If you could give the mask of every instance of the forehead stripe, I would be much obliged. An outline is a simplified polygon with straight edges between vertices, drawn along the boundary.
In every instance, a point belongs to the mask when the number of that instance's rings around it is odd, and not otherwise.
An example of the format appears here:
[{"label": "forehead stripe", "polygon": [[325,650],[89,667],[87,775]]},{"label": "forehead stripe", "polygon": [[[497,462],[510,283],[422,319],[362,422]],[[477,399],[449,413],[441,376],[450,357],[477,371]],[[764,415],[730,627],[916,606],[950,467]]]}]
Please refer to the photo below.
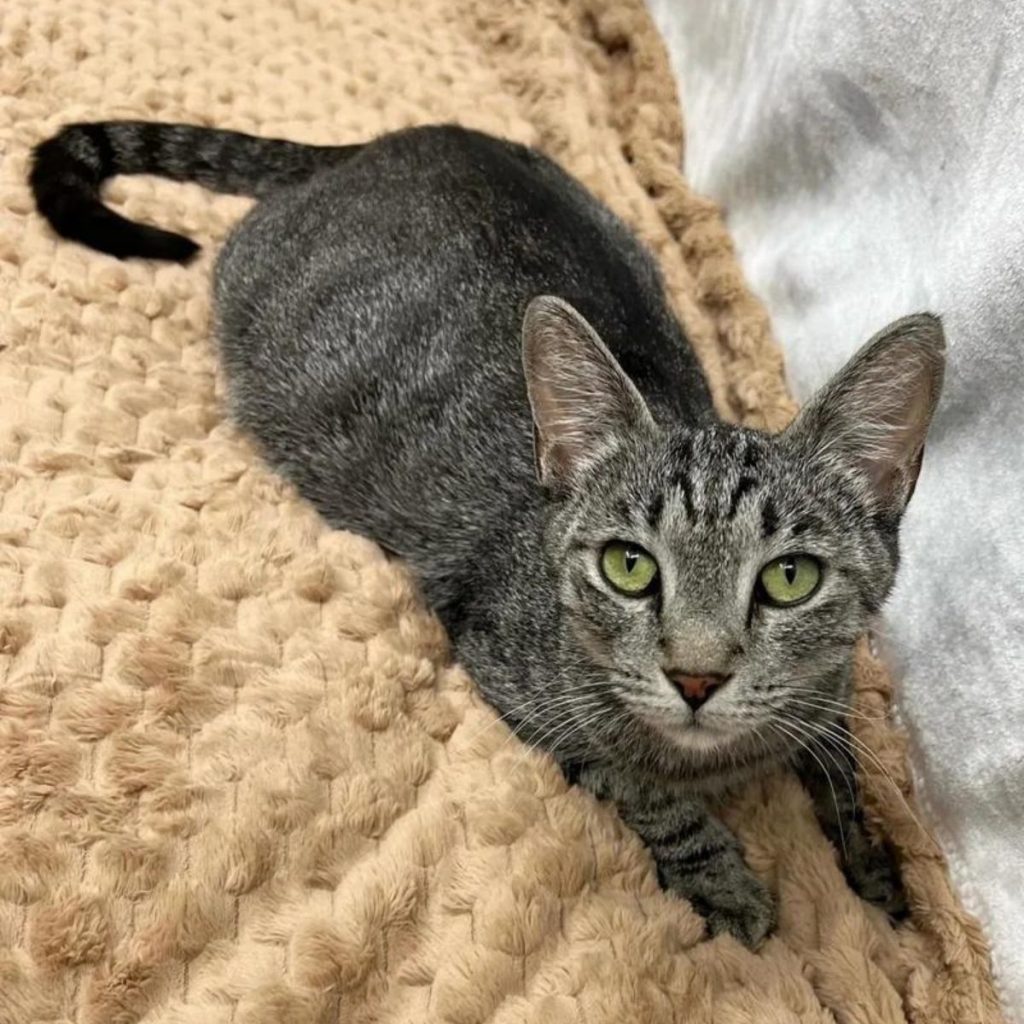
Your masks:
[{"label": "forehead stripe", "polygon": [[695,511],[693,501],[690,478],[683,472],[677,479],[677,484],[681,491],[687,517],[691,520],[695,520]]},{"label": "forehead stripe", "polygon": [[647,514],[647,522],[652,529],[656,529],[660,520],[664,506],[664,494],[660,491],[654,496]]},{"label": "forehead stripe", "polygon": [[744,474],[740,478],[731,496],[729,505],[726,516],[730,520],[735,516],[740,502],[746,494],[754,489],[759,483],[752,477]]}]

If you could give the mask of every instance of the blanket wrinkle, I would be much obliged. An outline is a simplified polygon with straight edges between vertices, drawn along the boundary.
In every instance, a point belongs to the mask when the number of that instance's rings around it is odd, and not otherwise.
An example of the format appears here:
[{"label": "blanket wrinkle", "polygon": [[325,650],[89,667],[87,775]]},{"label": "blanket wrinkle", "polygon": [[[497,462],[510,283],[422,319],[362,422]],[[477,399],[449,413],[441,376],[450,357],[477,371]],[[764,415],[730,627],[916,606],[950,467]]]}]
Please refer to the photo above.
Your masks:
[{"label": "blanket wrinkle", "polygon": [[[800,786],[785,774],[763,779],[727,811],[753,866],[780,896],[779,932],[756,954],[727,937],[705,939],[703,922],[685,903],[659,891],[649,854],[609,809],[567,784],[549,759],[518,744],[477,695],[405,571],[366,539],[328,530],[225,421],[210,333],[209,283],[213,253],[249,203],[156,179],[114,180],[107,195],[124,214],[195,236],[205,248],[192,267],[119,262],[57,240],[33,211],[25,181],[30,147],[67,121],[123,117],[189,121],[319,143],[354,141],[414,123],[456,121],[542,147],[611,204],[659,256],[672,302],[706,368],[719,410],[748,424],[778,429],[794,414],[766,314],[745,284],[717,209],[681,179],[683,124],[665,52],[640,0],[426,0],[399,8],[395,0],[75,0],[8,0],[0,20],[0,736],[0,1024],[74,1020],[82,1024],[304,1024],[324,1021],[495,1024],[944,1022],[997,1021],[982,940],[951,894],[940,854],[915,825],[901,736],[881,720],[862,730],[897,789],[870,763],[863,771],[873,820],[903,851],[914,920],[896,931],[849,892]],[[857,681],[862,709],[883,716],[890,683],[865,651]]]}]

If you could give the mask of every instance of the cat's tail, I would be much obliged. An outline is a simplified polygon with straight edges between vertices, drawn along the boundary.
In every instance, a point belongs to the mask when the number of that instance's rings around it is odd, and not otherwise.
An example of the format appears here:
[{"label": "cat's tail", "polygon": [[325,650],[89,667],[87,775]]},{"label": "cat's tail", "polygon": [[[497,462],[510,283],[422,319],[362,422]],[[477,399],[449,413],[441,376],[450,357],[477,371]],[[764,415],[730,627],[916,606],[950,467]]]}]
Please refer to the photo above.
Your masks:
[{"label": "cat's tail", "polygon": [[360,145],[317,146],[189,125],[134,121],[71,124],[34,148],[30,181],[37,207],[59,235],[121,258],[136,256],[184,262],[197,253],[199,246],[186,236],[128,220],[105,206],[101,198],[102,182],[118,174],[152,174],[180,181],[196,182],[216,191],[259,197],[285,185],[304,181],[323,168],[345,161],[360,149]]}]

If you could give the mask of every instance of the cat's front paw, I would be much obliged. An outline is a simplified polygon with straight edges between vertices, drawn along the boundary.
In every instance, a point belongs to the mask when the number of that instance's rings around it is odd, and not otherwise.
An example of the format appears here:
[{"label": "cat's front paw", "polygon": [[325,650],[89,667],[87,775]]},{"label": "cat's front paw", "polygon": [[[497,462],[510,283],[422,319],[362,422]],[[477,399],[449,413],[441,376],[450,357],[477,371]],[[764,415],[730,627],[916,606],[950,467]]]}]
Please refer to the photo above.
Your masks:
[{"label": "cat's front paw", "polygon": [[728,883],[716,892],[708,907],[706,915],[710,932],[715,935],[725,932],[734,936],[751,949],[759,947],[774,927],[776,915],[775,903],[770,891],[754,876],[748,872],[741,876],[734,875],[728,879]]},{"label": "cat's front paw", "polygon": [[727,932],[751,949],[759,947],[774,927],[776,918],[775,902],[770,892],[741,861],[727,870],[718,870],[665,880],[672,889],[685,897],[705,919],[712,936]]}]

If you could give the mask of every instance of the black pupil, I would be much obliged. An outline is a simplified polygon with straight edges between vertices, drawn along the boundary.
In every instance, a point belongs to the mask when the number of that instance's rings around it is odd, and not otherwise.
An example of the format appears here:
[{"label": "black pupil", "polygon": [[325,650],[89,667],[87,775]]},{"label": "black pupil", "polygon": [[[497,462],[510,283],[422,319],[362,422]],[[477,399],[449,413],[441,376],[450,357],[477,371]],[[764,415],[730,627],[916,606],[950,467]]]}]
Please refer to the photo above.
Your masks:
[{"label": "black pupil", "polygon": [[638,551],[631,548],[627,548],[624,555],[624,563],[627,574],[632,574],[633,570],[640,559],[640,555]]},{"label": "black pupil", "polygon": [[797,573],[796,559],[788,558],[781,561],[782,568],[788,584],[792,585],[794,583]]}]

